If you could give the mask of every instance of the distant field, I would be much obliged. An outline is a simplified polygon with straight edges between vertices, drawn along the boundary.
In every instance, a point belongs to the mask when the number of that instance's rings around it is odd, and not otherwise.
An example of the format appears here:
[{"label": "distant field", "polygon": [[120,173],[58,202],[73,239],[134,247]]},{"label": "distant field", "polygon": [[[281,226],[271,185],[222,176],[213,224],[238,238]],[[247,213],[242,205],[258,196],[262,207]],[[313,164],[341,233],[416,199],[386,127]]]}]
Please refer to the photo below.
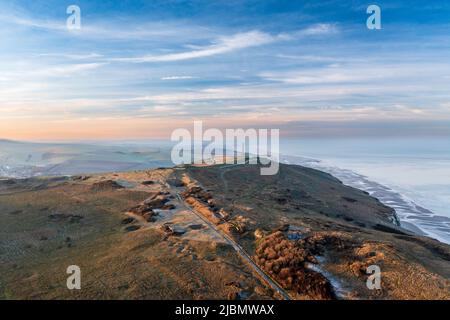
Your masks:
[{"label": "distant field", "polygon": [[164,166],[169,167],[173,164],[170,160],[170,149],[168,143],[153,142],[148,144],[126,143],[118,143],[114,145],[97,143],[93,144],[59,143],[42,143],[20,142],[0,140],[0,177],[6,177],[25,178],[33,176],[64,175],[118,171],[140,170]]}]

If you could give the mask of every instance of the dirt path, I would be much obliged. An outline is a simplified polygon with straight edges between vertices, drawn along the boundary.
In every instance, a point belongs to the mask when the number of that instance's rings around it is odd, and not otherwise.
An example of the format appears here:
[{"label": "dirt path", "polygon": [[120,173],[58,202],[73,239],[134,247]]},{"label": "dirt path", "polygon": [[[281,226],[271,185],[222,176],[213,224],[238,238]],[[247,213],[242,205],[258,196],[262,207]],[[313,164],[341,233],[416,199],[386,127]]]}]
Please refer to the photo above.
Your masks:
[{"label": "dirt path", "polygon": [[224,191],[227,192],[228,190],[228,182],[224,177],[226,173],[230,171],[233,167],[239,166],[241,164],[232,164],[224,166],[221,168],[220,177],[224,185]]},{"label": "dirt path", "polygon": [[[251,268],[257,275],[261,278],[276,292],[285,300],[291,300],[290,296],[276,281],[267,274],[254,262],[249,254],[237,243],[231,238],[222,231],[218,229],[215,225],[208,220],[201,214],[197,212],[192,208],[186,204],[181,195],[178,191],[173,188],[165,181],[164,177],[161,176],[160,182],[169,190],[175,191],[176,197],[179,201],[181,205],[185,207],[185,209],[192,213],[196,216],[202,221],[222,239],[232,247],[237,253]],[[225,167],[226,169],[237,166],[239,164],[233,164]],[[229,170],[227,170],[222,173],[225,173]],[[224,181],[226,181],[224,177]]]},{"label": "dirt path", "polygon": [[271,288],[277,292],[286,300],[291,300],[289,294],[274,280],[261,269],[252,259],[243,248],[227,235],[220,230],[200,214],[187,205],[186,205],[181,196],[177,191],[177,197],[181,203],[185,206],[187,210],[191,211],[193,213],[212,229],[232,247],[255,272],[268,283]]}]

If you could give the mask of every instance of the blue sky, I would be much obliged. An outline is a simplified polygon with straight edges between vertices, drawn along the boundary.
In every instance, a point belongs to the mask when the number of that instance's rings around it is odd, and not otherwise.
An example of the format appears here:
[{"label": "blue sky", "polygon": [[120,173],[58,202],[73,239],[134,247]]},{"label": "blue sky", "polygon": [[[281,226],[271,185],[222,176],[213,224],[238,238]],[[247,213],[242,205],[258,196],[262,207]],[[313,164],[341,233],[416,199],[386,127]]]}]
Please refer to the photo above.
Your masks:
[{"label": "blue sky", "polygon": [[[325,122],[345,134],[346,124],[367,124],[371,132],[382,129],[384,124],[400,123],[410,135],[418,122],[430,124],[450,120],[450,3],[446,1],[238,1],[177,1],[173,0],[157,1],[63,1],[4,1],[0,5],[0,136],[5,138],[42,139],[169,137],[173,128],[187,125],[195,119],[205,120],[210,126],[232,126],[285,127],[292,136],[307,122],[310,135],[319,134]],[[366,8],[372,3],[382,8],[382,30],[367,30],[366,25]],[[81,8],[82,28],[76,31],[66,29],[66,8],[73,3]]]}]

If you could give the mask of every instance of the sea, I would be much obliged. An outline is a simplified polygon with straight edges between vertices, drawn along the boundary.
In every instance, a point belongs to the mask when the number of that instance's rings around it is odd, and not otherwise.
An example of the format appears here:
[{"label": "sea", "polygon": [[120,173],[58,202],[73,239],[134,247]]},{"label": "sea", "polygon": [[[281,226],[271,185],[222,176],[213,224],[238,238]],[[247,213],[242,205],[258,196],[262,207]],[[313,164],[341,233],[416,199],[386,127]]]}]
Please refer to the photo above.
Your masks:
[{"label": "sea", "polygon": [[283,162],[302,165],[325,171],[340,179],[343,183],[368,192],[385,204],[395,209],[402,226],[414,232],[434,238],[442,242],[450,244],[450,138],[433,138],[327,138],[287,139],[282,140],[280,147]]}]

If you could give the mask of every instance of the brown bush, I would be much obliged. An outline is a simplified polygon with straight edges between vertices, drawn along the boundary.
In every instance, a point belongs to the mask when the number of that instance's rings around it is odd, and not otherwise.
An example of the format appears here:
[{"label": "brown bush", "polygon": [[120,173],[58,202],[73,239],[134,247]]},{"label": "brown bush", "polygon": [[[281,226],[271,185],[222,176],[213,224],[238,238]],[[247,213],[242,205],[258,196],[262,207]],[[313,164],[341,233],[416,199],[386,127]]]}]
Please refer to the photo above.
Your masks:
[{"label": "brown bush", "polygon": [[293,290],[302,296],[306,296],[312,299],[330,299],[334,298],[333,290],[328,280],[319,273],[308,269],[306,266],[306,262],[316,261],[305,245],[305,242],[300,241],[296,242],[289,241],[282,231],[277,231],[262,239],[255,251],[255,261],[263,270],[269,274],[285,288],[289,290]]}]

